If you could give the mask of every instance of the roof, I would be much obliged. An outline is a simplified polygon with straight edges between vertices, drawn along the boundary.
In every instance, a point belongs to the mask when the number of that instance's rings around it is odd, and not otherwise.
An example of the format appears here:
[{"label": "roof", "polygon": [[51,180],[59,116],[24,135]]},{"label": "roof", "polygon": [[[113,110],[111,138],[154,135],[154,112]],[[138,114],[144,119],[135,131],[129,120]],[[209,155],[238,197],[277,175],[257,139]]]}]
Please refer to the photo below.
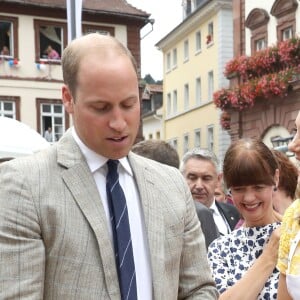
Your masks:
[{"label": "roof", "polygon": [[[91,11],[95,12],[100,11],[104,11],[121,14],[125,14],[143,17],[148,18],[150,14],[127,3],[126,0],[83,0],[83,11]],[[60,8],[66,9],[66,0],[1,0],[1,2],[14,3],[22,5],[26,5],[43,7]]]},{"label": "roof", "polygon": [[163,85],[161,84],[146,84],[146,85],[145,89],[149,91],[149,93],[162,93],[163,91]]},{"label": "roof", "polygon": [[145,100],[149,100],[151,99],[150,95],[159,93],[163,93],[163,85],[161,84],[146,84],[145,88],[143,92],[142,99]]}]

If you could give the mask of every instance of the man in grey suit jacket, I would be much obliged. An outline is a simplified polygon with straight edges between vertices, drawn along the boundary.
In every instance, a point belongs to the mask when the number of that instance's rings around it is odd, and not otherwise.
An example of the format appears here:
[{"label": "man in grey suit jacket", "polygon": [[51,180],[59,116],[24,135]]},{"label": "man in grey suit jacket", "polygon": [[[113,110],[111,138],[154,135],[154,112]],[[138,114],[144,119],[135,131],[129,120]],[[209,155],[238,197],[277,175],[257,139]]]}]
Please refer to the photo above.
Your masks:
[{"label": "man in grey suit jacket", "polygon": [[134,258],[137,297],[128,299],[156,300],[191,299],[217,299],[218,296],[207,261],[204,240],[190,192],[181,174],[175,169],[129,152],[138,132],[140,113],[138,79],[133,59],[129,51],[114,38],[97,34],[90,34],[71,42],[64,52],[62,59],[64,82],[62,97],[65,110],[73,116],[74,126],[59,141],[49,148],[32,156],[13,160],[0,165],[0,255],[1,259],[0,276],[0,299],[45,299],[68,300],[125,299],[120,290],[114,248],[105,184],[108,159],[118,160],[119,181],[126,195],[132,246]]},{"label": "man in grey suit jacket", "polygon": [[212,211],[214,220],[220,234],[224,235],[232,231],[240,218],[239,213],[235,207],[230,204],[217,202],[214,197],[214,193],[217,186],[221,183],[222,175],[220,171],[219,162],[217,158],[213,152],[207,149],[199,148],[195,148],[185,153],[182,159],[180,169],[186,179],[191,191],[194,200],[203,204]]},{"label": "man in grey suit jacket", "polygon": [[201,225],[201,228],[205,237],[206,248],[208,249],[208,247],[212,241],[219,237],[221,235],[220,234],[214,220],[212,212],[204,205],[198,201],[194,201],[195,206],[196,208],[196,212]]}]

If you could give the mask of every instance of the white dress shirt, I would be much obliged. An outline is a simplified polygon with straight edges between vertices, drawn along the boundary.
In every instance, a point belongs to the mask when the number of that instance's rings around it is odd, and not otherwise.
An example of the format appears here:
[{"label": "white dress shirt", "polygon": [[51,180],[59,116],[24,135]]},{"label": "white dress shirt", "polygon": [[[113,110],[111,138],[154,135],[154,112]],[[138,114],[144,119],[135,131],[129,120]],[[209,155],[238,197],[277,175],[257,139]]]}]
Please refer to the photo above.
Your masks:
[{"label": "white dress shirt", "polygon": [[229,225],[225,218],[225,216],[221,213],[216,205],[215,199],[210,207],[210,208],[213,213],[213,217],[216,225],[221,235],[225,235],[231,232],[230,226]]},{"label": "white dress shirt", "polygon": [[[149,248],[140,199],[131,168],[129,163],[127,157],[119,159],[118,173],[119,171],[119,181],[126,198],[131,235],[136,275],[137,291],[138,299],[145,300],[152,300],[152,279]],[[75,140],[82,152],[94,177],[106,215],[108,227],[112,243],[113,243],[113,239],[108,206],[106,190],[106,181],[107,167],[106,163],[108,159],[96,153],[90,149],[81,141],[73,126],[72,130],[72,134]]]}]

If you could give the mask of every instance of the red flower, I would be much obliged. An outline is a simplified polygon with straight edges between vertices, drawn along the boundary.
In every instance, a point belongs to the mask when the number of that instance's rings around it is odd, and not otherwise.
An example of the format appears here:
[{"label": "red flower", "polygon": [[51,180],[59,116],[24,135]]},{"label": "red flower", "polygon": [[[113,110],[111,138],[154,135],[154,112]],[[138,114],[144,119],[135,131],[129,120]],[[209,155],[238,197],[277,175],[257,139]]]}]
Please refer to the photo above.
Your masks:
[{"label": "red flower", "polygon": [[215,105],[223,110],[229,108],[233,108],[239,110],[243,110],[254,105],[255,101],[261,98],[269,99],[274,96],[279,96],[283,97],[287,95],[290,86],[290,82],[295,78],[299,78],[300,70],[300,38],[294,38],[289,40],[280,42],[275,46],[256,52],[252,57],[242,56],[233,59],[226,64],[224,74],[227,78],[234,74],[240,77],[242,83],[234,89],[223,89],[215,92],[213,98]]}]

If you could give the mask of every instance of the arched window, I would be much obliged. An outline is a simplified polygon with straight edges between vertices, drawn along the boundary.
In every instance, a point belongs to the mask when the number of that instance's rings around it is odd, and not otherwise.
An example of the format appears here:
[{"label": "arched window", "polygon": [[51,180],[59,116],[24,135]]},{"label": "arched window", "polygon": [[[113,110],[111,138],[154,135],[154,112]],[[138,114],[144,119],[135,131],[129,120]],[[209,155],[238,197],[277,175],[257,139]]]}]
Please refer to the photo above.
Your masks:
[{"label": "arched window", "polygon": [[291,38],[295,36],[296,28],[296,20],[295,13],[298,6],[298,4],[297,0],[278,0],[276,1],[275,1],[271,9],[271,15],[273,15],[277,20],[277,39],[278,41],[282,41]]},{"label": "arched window", "polygon": [[268,45],[268,30],[267,25],[269,21],[269,16],[267,12],[263,9],[255,8],[249,14],[246,20],[245,25],[245,26],[251,30],[251,53],[254,53],[260,50],[261,50],[265,49]]}]

